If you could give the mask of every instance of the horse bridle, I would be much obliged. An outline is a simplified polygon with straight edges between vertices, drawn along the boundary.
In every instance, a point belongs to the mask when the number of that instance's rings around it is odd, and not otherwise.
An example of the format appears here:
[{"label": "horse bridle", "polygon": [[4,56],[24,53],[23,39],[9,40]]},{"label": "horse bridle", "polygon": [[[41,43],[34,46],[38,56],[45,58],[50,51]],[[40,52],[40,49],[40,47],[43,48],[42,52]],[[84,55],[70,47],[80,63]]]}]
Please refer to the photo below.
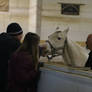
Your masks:
[{"label": "horse bridle", "polygon": [[60,54],[55,53],[57,52],[57,51],[62,49],[64,53],[64,51],[65,45],[67,41],[65,38],[64,45],[64,46],[58,49],[54,48],[50,41],[49,40],[45,41],[50,45],[51,51],[51,53],[47,55],[48,60],[50,60],[54,57],[62,55]]}]

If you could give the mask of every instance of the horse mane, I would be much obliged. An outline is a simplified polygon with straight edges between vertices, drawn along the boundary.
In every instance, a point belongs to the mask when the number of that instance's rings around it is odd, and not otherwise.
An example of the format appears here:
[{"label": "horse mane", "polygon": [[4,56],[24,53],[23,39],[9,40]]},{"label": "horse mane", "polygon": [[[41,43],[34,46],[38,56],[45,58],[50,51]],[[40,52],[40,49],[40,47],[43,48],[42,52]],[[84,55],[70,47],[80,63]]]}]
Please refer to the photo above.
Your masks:
[{"label": "horse mane", "polygon": [[74,67],[83,67],[85,64],[87,60],[88,56],[88,55],[83,48],[84,47],[82,47],[75,42],[71,40],[68,38],[67,37],[66,41],[63,55],[65,63],[68,65],[70,65]]}]

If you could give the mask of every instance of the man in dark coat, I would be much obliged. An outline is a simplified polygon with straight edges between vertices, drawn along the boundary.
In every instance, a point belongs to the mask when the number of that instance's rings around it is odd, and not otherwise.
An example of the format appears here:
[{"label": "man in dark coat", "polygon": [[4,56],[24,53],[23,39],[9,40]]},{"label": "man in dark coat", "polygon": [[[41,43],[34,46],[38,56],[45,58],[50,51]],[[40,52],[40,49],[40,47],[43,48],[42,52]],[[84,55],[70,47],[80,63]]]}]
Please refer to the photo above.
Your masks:
[{"label": "man in dark coat", "polygon": [[92,34],[91,34],[89,35],[88,35],[86,43],[87,47],[90,51],[88,59],[85,65],[85,67],[90,67],[92,70]]},{"label": "man in dark coat", "polygon": [[9,24],[7,28],[7,32],[5,33],[1,33],[0,36],[0,92],[8,92],[6,90],[7,86],[8,74],[8,62],[11,56],[17,48],[21,45],[20,41],[22,37],[22,33],[23,33],[22,29],[18,23],[13,23]]}]

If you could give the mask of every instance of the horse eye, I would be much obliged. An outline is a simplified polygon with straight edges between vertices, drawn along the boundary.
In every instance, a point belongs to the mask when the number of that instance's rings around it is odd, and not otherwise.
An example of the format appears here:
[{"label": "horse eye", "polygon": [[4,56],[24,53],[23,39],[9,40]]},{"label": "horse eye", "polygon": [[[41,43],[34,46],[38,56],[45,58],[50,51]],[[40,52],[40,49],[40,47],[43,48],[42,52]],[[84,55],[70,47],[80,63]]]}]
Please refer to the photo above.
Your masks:
[{"label": "horse eye", "polygon": [[58,36],[58,40],[61,40],[60,36],[59,38]]}]

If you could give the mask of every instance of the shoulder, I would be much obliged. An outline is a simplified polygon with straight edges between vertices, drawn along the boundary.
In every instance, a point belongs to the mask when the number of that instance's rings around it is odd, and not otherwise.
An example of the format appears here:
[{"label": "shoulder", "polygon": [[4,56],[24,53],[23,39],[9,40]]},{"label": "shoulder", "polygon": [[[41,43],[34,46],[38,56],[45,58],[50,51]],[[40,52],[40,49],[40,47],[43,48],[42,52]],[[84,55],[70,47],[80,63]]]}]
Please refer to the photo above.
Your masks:
[{"label": "shoulder", "polygon": [[18,52],[14,53],[11,59],[11,63],[12,61],[16,63],[16,65],[20,66],[29,67],[33,68],[34,66],[33,62],[32,57],[29,53],[25,52]]},{"label": "shoulder", "polygon": [[0,36],[0,47],[5,48],[3,47],[8,48],[10,48],[11,43],[10,45],[12,38],[12,37],[6,33],[1,33]]},{"label": "shoulder", "polygon": [[0,34],[0,40],[7,40],[13,38],[11,36],[6,33],[5,34],[4,32]]},{"label": "shoulder", "polygon": [[0,42],[7,42],[8,44],[12,44],[16,43],[20,44],[20,41],[18,40],[6,33],[1,33],[0,36]]}]

